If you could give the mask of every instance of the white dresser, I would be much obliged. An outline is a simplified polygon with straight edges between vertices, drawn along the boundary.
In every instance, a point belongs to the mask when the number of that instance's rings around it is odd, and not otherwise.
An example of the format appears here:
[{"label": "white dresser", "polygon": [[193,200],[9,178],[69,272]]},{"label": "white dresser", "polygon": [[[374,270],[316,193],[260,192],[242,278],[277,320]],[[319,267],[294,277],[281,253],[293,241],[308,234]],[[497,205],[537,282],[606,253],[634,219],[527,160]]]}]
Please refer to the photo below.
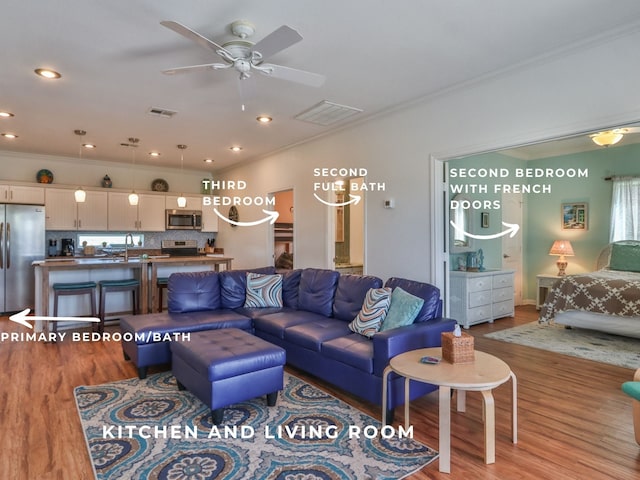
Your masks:
[{"label": "white dresser", "polygon": [[514,270],[488,270],[483,272],[474,272],[452,271],[450,275],[450,312],[449,317],[458,321],[464,328],[468,328],[472,325],[485,322],[491,322],[495,319],[514,315]]}]

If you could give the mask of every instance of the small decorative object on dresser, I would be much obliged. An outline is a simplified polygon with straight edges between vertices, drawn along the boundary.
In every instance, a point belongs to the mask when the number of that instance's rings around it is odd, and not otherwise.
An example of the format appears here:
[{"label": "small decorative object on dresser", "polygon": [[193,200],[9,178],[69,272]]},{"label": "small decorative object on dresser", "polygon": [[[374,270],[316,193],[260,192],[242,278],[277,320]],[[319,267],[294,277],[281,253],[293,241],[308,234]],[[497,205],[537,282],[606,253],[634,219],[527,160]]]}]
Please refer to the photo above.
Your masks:
[{"label": "small decorative object on dresser", "polygon": [[472,272],[450,271],[450,303],[451,317],[456,319],[464,328],[468,328],[472,325],[485,322],[492,322],[496,319],[514,315],[514,270],[487,270],[483,272]]}]

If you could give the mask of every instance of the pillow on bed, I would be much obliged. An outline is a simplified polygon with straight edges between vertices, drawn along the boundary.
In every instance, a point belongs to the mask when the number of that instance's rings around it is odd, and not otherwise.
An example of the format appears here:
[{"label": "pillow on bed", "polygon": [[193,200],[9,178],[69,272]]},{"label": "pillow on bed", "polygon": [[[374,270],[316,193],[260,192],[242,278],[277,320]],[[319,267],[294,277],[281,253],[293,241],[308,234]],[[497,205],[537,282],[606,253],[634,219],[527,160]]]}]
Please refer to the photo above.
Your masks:
[{"label": "pillow on bed", "polygon": [[640,272],[640,244],[622,243],[613,243],[612,247],[609,266],[610,270],[615,270]]}]

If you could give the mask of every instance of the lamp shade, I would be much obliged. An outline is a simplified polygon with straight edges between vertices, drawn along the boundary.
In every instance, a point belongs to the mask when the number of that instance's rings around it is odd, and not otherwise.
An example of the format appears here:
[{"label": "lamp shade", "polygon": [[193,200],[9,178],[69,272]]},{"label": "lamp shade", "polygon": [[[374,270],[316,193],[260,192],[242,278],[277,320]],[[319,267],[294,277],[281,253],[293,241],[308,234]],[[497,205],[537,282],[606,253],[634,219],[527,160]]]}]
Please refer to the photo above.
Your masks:
[{"label": "lamp shade", "polygon": [[566,240],[555,240],[549,252],[549,255],[568,256],[573,256],[575,255],[570,241]]}]

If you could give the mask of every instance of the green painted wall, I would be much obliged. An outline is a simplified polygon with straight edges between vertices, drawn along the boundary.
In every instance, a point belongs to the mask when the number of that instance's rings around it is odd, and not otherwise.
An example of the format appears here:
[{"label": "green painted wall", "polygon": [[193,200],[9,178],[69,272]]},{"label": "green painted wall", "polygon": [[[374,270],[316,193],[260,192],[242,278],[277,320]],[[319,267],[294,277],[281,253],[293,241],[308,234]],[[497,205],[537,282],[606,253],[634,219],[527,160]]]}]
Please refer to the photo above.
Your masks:
[{"label": "green painted wall", "polygon": [[[528,161],[519,160],[496,153],[479,155],[449,162],[448,168],[475,167],[503,167],[511,169],[520,168],[565,169],[588,170],[588,178],[530,178],[516,180],[528,184],[548,184],[552,190],[548,194],[524,194],[524,220],[520,233],[523,237],[523,298],[535,299],[536,275],[542,273],[555,274],[557,270],[555,263],[558,258],[547,255],[554,240],[563,239],[571,241],[576,256],[567,258],[569,265],[566,273],[580,273],[594,270],[599,253],[609,240],[610,202],[613,183],[603,178],[613,175],[640,175],[640,145],[622,145],[614,148],[604,148],[589,152]],[[588,204],[588,230],[562,230],[561,225],[561,204],[572,202],[584,202]],[[484,250],[488,265],[499,268],[502,251],[500,240],[483,240],[475,246]],[[501,214],[495,215],[496,222],[492,211],[491,218],[492,229],[482,229],[488,233],[494,233],[493,229],[500,227]],[[461,183],[463,179],[449,179],[451,183]],[[496,198],[492,193],[483,197]],[[478,217],[475,221],[479,223],[479,213],[471,217]],[[464,179],[467,183],[473,183],[472,179]],[[517,182],[512,176],[509,182]],[[474,229],[479,229],[479,225],[474,224]],[[457,265],[452,260],[452,269]],[[468,195],[475,198],[481,195]],[[491,183],[489,178],[485,183]]]}]

